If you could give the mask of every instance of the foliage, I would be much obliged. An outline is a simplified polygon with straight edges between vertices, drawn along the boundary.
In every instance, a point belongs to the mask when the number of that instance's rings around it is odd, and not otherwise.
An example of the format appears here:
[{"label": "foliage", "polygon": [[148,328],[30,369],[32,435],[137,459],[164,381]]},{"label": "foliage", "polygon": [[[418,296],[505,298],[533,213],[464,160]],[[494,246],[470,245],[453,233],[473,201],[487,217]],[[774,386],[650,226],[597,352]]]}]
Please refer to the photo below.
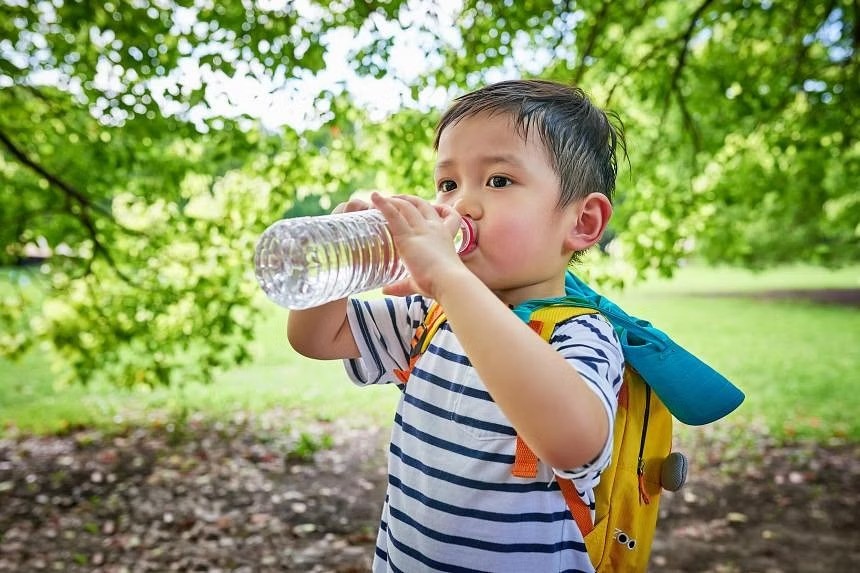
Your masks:
[{"label": "foliage", "polygon": [[0,265],[23,261],[36,243],[52,253],[33,277],[45,299],[33,302],[34,289],[18,288],[5,293],[0,310],[0,353],[18,357],[39,338],[50,341],[68,380],[89,381],[107,379],[120,386],[152,385],[207,380],[220,368],[247,361],[256,289],[249,263],[255,237],[298,198],[345,197],[355,184],[348,157],[357,155],[360,141],[336,133],[354,131],[349,125],[360,111],[341,112],[345,100],[329,92],[332,122],[317,133],[301,135],[289,129],[273,135],[246,119],[193,115],[205,101],[208,87],[183,71],[190,66],[231,75],[244,66],[291,77],[320,70],[324,64],[321,37],[332,26],[358,26],[373,12],[387,17],[397,10],[397,1],[363,10],[330,10],[318,21],[293,9],[281,10],[239,4],[101,3],[0,3],[0,108],[4,109],[0,125]]},{"label": "foliage", "polygon": [[[210,379],[217,370],[249,360],[247,341],[257,312],[250,258],[255,237],[279,215],[323,213],[358,189],[378,188],[428,194],[432,131],[438,109],[428,104],[427,97],[453,96],[495,78],[536,75],[584,85],[597,101],[617,110],[625,123],[632,171],[619,177],[614,251],[630,260],[640,273],[653,268],[670,275],[678,260],[691,255],[758,268],[798,259],[836,266],[860,259],[860,147],[856,131],[858,8],[847,0],[772,3],[766,0],[702,0],[695,4],[659,0],[577,3],[548,0],[517,2],[465,1],[448,24],[442,2],[390,0],[253,2],[165,1],[0,1],[0,265],[20,264],[37,244],[53,252],[33,278],[41,289],[13,288],[0,301],[0,354],[18,357],[39,339],[50,341],[71,381],[106,379],[123,386],[174,384]],[[259,117],[228,111],[221,104],[235,97],[217,86],[223,78],[249,78],[283,94],[329,66],[327,34],[336,30],[354,38],[350,63],[358,73],[400,82],[402,108],[382,119],[359,106],[341,85],[316,93],[313,121],[304,127],[265,128]],[[413,71],[391,65],[401,51],[415,48],[426,57]],[[407,47],[396,35],[408,27],[417,45]]]},{"label": "foliage", "polygon": [[858,67],[857,50],[860,45],[857,4],[846,1],[794,2],[735,0],[689,2],[631,1],[578,4],[558,1],[496,3],[482,0],[468,0],[458,21],[462,42],[427,83],[479,84],[490,68],[502,67],[517,50],[552,54],[537,66],[522,66],[519,71],[582,84],[599,100],[618,111],[626,126],[633,176],[620,178],[617,217],[614,224],[631,260],[641,269],[648,267],[670,272],[678,259],[694,251],[710,260],[760,267],[797,260],[838,266],[860,258],[860,194],[860,151],[857,127]]}]

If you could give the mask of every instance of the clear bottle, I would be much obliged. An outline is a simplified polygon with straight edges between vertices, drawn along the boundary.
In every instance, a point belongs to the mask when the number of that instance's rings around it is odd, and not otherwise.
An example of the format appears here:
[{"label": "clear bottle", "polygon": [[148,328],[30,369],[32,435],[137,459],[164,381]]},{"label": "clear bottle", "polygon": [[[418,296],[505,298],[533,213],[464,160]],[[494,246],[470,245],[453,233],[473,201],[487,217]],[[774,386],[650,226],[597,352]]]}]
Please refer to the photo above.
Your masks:
[{"label": "clear bottle", "polygon": [[[407,271],[397,255],[392,237],[382,214],[376,208],[360,211],[320,216],[285,219],[272,224],[260,237],[255,251],[255,271],[258,282],[268,297],[278,304],[290,309],[304,309],[390,284],[406,276]],[[473,230],[470,222],[464,218],[454,241],[456,249],[461,253],[472,247]]]}]

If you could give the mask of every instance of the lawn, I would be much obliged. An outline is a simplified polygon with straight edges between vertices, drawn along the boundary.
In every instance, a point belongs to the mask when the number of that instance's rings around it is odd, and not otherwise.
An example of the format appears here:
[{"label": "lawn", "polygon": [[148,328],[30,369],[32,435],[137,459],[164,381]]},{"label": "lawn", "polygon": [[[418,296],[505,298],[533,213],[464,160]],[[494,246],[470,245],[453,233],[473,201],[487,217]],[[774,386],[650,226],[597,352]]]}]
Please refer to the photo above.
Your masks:
[{"label": "lawn", "polygon": [[[833,272],[809,267],[791,267],[758,274],[732,269],[686,268],[672,281],[655,280],[610,296],[630,312],[650,320],[725,374],[746,392],[748,398],[727,424],[765,424],[776,437],[808,436],[822,439],[838,435],[860,441],[860,424],[855,415],[860,409],[860,309],[739,297],[706,297],[706,293],[808,288],[860,288],[860,267]],[[169,423],[174,417],[192,414],[215,418],[241,412],[250,414],[279,409],[287,423],[300,416],[324,419],[346,418],[357,424],[388,422],[398,394],[394,388],[358,389],[347,381],[338,362],[322,363],[301,358],[289,349],[282,331],[287,312],[274,308],[260,322],[254,345],[254,363],[222,373],[211,386],[192,385],[183,390],[123,391],[104,386],[56,388],[45,351],[32,351],[19,363],[0,362],[0,425],[35,432],[54,432],[85,424],[106,428],[135,423]]]}]

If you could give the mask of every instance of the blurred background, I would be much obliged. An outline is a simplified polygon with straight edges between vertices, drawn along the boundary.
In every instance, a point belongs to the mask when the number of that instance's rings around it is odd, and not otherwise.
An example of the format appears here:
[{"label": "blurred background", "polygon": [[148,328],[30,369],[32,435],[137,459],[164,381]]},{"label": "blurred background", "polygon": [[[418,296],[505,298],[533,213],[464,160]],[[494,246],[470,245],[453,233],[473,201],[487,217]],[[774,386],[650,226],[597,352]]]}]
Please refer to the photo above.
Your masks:
[{"label": "blurred background", "polygon": [[[604,241],[574,270],[632,313],[652,321],[725,374],[748,395],[738,412],[705,429],[678,428],[678,440],[691,450],[701,482],[667,500],[665,532],[655,546],[655,568],[670,571],[847,571],[860,564],[856,514],[860,430],[860,142],[858,138],[858,3],[847,0],[776,2],[764,0],[507,1],[115,0],[108,2],[0,0],[0,507],[0,570],[362,570],[370,556],[379,496],[362,494],[382,487],[383,442],[398,392],[352,388],[336,364],[302,360],[285,343],[286,312],[262,297],[252,270],[254,243],[266,226],[283,217],[326,213],[353,194],[376,190],[432,197],[433,128],[450,99],[492,81],[534,76],[579,85],[625,124],[628,158],[620,162],[614,216]],[[810,522],[820,560],[803,537],[803,566],[790,551]],[[348,495],[338,488],[345,466],[361,487]]]}]

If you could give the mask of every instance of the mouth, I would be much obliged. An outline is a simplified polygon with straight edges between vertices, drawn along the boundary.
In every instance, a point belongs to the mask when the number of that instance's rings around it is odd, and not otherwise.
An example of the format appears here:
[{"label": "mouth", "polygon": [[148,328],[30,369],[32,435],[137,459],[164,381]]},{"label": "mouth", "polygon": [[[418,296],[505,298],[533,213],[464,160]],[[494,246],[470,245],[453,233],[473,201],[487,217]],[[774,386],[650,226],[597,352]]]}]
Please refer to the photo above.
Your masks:
[{"label": "mouth", "polygon": [[463,217],[458,235],[459,242],[458,253],[461,257],[470,253],[477,248],[477,232],[471,218]]}]

